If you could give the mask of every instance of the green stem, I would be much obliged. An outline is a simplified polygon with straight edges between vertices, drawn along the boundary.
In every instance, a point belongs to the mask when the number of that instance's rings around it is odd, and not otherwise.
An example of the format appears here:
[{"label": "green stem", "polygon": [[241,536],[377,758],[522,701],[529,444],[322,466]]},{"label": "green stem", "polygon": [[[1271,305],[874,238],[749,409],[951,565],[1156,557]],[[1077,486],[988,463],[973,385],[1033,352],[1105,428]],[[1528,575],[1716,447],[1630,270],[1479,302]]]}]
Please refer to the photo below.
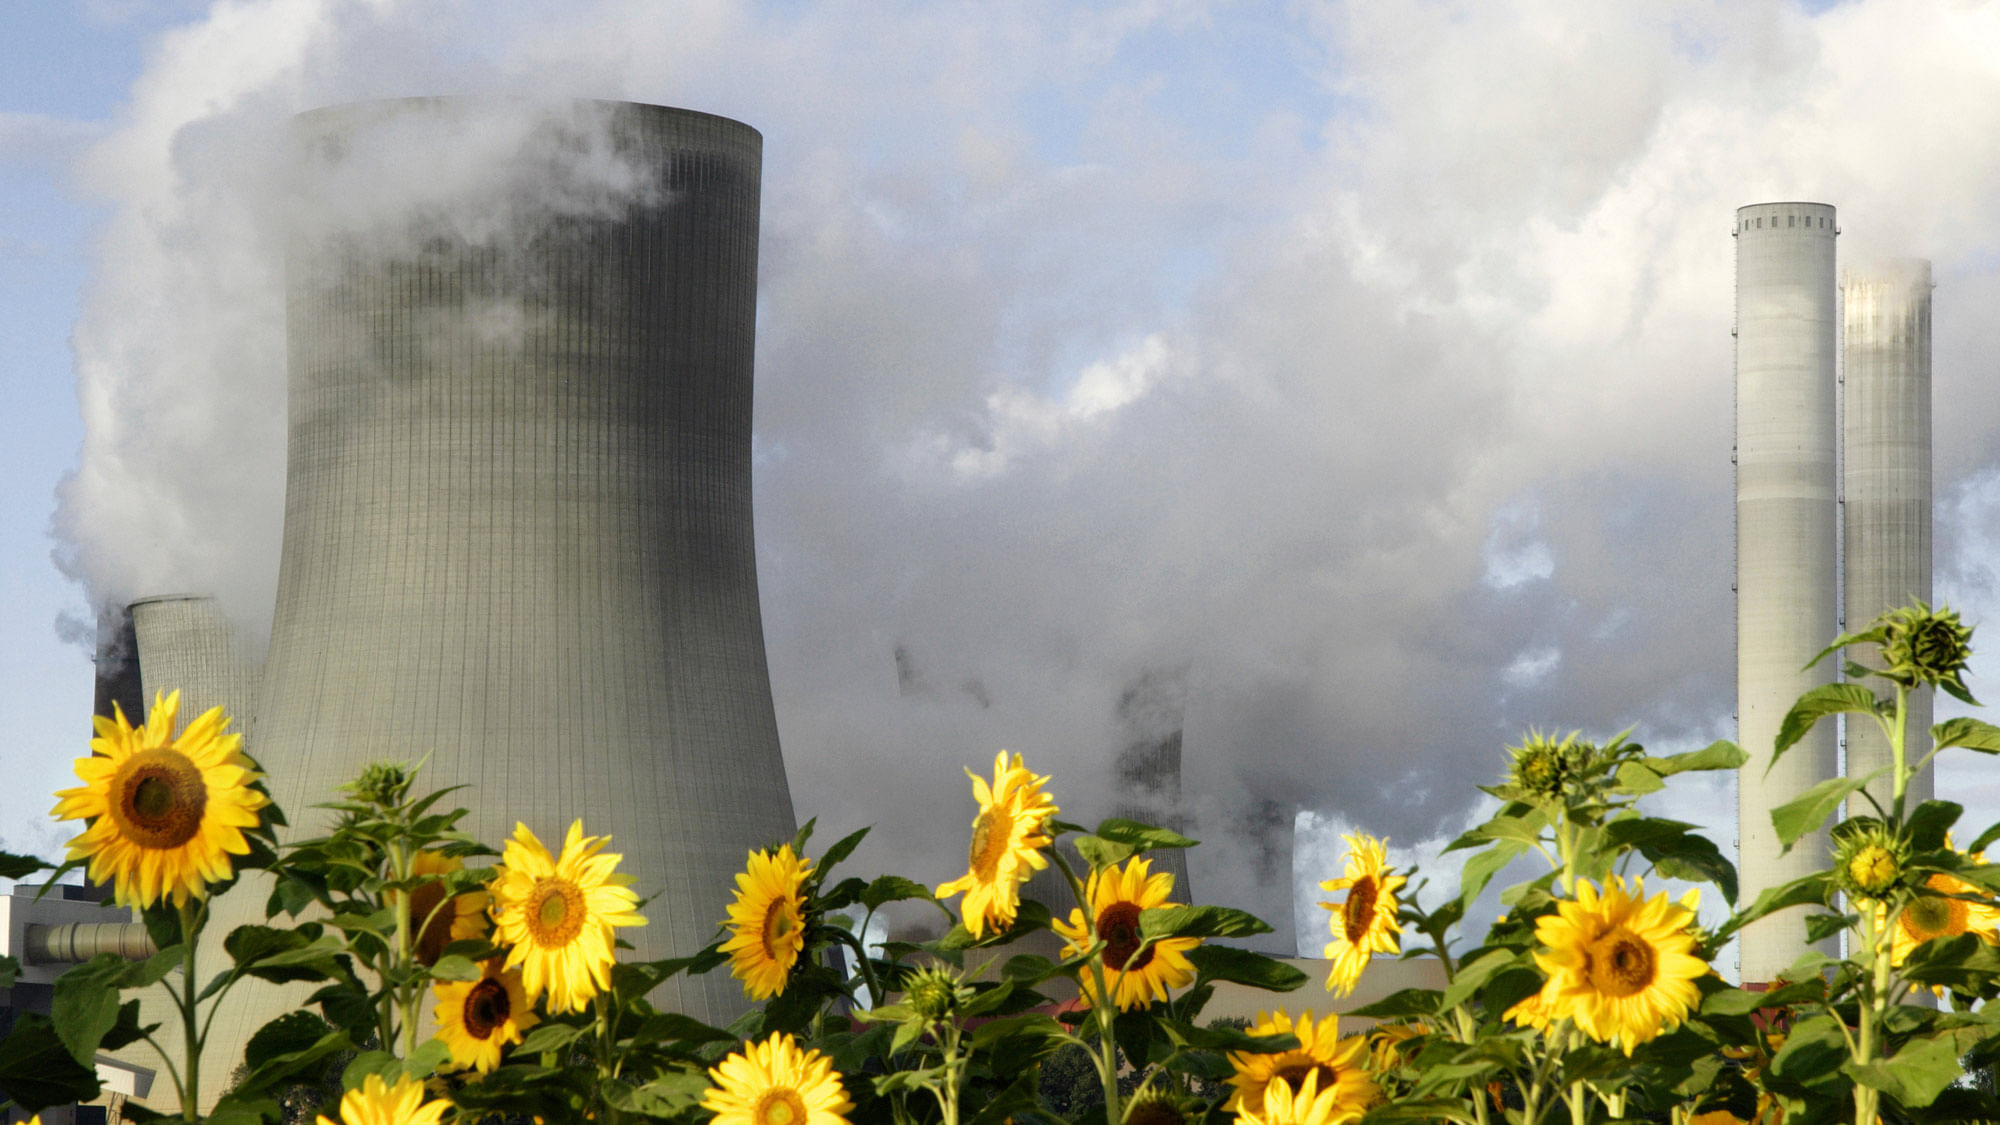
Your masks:
[{"label": "green stem", "polygon": [[943,1080],[941,1087],[935,1091],[943,1116],[943,1125],[958,1125],[959,1115],[960,1072],[963,1066],[959,1051],[960,1041],[960,1030],[955,1022],[945,1021]]},{"label": "green stem", "polygon": [[1899,683],[1896,687],[1896,696],[1894,720],[1890,739],[1893,758],[1892,778],[1893,784],[1893,807],[1895,826],[1900,828],[1904,822],[1906,793],[1912,771],[1908,770],[1906,753],[1909,686]]},{"label": "green stem", "polygon": [[183,1001],[181,1007],[183,1022],[184,1050],[183,1066],[185,1073],[182,1103],[183,1119],[188,1122],[198,1121],[200,1112],[200,1060],[202,1040],[197,1023],[197,993],[196,944],[199,928],[197,908],[191,899],[177,904],[183,947]]},{"label": "green stem", "polygon": [[[396,943],[392,967],[395,973],[394,1000],[401,1019],[405,1058],[413,1054],[417,1049],[419,982],[412,972],[415,963],[411,918],[413,889],[406,887],[395,894]],[[410,877],[411,857],[400,834],[389,843],[389,855],[392,879],[403,885]]]}]

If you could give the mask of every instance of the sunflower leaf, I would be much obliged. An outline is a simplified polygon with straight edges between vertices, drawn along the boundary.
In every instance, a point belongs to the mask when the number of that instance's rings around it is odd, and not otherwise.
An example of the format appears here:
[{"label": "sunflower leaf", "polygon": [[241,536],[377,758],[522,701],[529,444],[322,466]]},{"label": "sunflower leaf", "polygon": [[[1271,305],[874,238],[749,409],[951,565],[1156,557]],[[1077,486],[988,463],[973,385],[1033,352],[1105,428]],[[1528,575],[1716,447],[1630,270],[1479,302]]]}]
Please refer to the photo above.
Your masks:
[{"label": "sunflower leaf", "polygon": [[1109,818],[1100,823],[1095,834],[1105,840],[1134,845],[1142,851],[1196,847],[1197,842],[1170,830],[1123,818]]},{"label": "sunflower leaf", "polygon": [[1134,844],[1112,841],[1092,834],[1078,835],[1070,842],[1093,869],[1103,870],[1123,862],[1142,850]]},{"label": "sunflower leaf", "polygon": [[1985,722],[1967,717],[1956,717],[1934,725],[1931,732],[1936,748],[1940,750],[1953,747],[1962,747],[1984,753],[2000,753],[2000,728]]},{"label": "sunflower leaf", "polygon": [[431,979],[439,981],[461,982],[478,981],[482,975],[481,967],[466,957],[454,954],[442,956],[430,970]]},{"label": "sunflower leaf", "polygon": [[1918,805],[1905,822],[1912,848],[1921,851],[1937,850],[1946,847],[1947,833],[1963,813],[1963,807],[1953,801],[1927,800]]},{"label": "sunflower leaf", "polygon": [[897,875],[882,875],[867,885],[860,895],[860,902],[870,910],[874,910],[889,902],[909,900],[930,900],[935,897],[927,886]]},{"label": "sunflower leaf", "polygon": [[1782,720],[1766,770],[1767,776],[1770,769],[1784,753],[1807,735],[1820,718],[1839,713],[1875,714],[1878,700],[1873,691],[1865,686],[1853,683],[1823,684],[1804,693]]},{"label": "sunflower leaf", "polygon": [[1524,953],[1510,949],[1494,949],[1470,962],[1461,966],[1439,1000],[1440,1007],[1446,1010],[1457,1007],[1473,997],[1494,975],[1524,959]]},{"label": "sunflower leaf", "polygon": [[1959,1033],[1911,1040],[1892,1057],[1863,1065],[1850,1060],[1841,1070],[1857,1082],[1886,1093],[1907,1110],[1927,1107],[1963,1074],[1959,1058],[1977,1037],[1977,1029],[1966,1028]]},{"label": "sunflower leaf", "polygon": [[54,1028],[77,1062],[89,1066],[103,1037],[118,1022],[120,1001],[116,983],[127,963],[115,954],[103,953],[67,971],[55,983],[50,1013]]},{"label": "sunflower leaf", "polygon": [[34,1012],[21,1012],[0,1046],[0,1090],[23,1110],[32,1113],[55,1104],[89,1101],[97,1097],[101,1087],[93,1067],[76,1061],[48,1017]]},{"label": "sunflower leaf", "polygon": [[1799,797],[1772,810],[1769,814],[1784,854],[1801,838],[1821,828],[1832,814],[1843,805],[1847,798],[1888,771],[1885,767],[1872,771],[1862,778],[1834,777],[1816,784]]},{"label": "sunflower leaf", "polygon": [[1204,944],[1186,952],[1188,960],[1196,967],[1199,981],[1225,981],[1277,992],[1297,990],[1309,980],[1306,973],[1278,959],[1251,951],[1224,946]]},{"label": "sunflower leaf", "polygon": [[1518,840],[1500,840],[1493,843],[1489,848],[1474,855],[1466,861],[1462,870],[1460,902],[1469,909],[1494,876],[1509,863],[1526,852],[1529,845]]},{"label": "sunflower leaf", "polygon": [[1696,771],[1737,769],[1749,761],[1750,756],[1735,743],[1727,740],[1719,740],[1702,749],[1660,758],[1650,757],[1644,759],[1645,766],[1661,776],[1670,776],[1685,772]]},{"label": "sunflower leaf", "polygon": [[1156,939],[1174,937],[1242,937],[1271,932],[1271,927],[1256,916],[1244,911],[1214,906],[1169,906],[1143,909],[1140,918],[1140,932],[1143,939]]},{"label": "sunflower leaf", "polygon": [[21,855],[0,851],[0,879],[9,879],[18,880],[36,872],[52,866],[38,857]]},{"label": "sunflower leaf", "polygon": [[544,1022],[528,1032],[514,1050],[517,1056],[530,1057],[543,1053],[563,1050],[583,1032],[582,1028],[562,1023]]},{"label": "sunflower leaf", "polygon": [[837,841],[829,847],[814,864],[814,873],[821,877],[852,854],[869,832],[868,827],[863,827]]}]

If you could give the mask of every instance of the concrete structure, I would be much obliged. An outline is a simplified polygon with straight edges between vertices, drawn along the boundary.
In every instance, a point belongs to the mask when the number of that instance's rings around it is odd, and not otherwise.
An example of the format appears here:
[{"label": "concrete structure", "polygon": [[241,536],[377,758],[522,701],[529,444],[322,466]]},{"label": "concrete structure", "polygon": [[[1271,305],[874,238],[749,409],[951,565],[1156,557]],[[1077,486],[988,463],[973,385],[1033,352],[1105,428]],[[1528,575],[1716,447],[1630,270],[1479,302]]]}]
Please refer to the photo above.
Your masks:
[{"label": "concrete structure", "polygon": [[143,598],[128,606],[133,626],[144,702],[149,710],[156,694],[180,691],[179,719],[185,724],[215,706],[222,706],[234,721],[229,729],[243,732],[249,721],[258,687],[258,674],[240,638],[213,598],[184,593]]},{"label": "concrete structure", "polygon": [[[1842,493],[1844,630],[1860,630],[1882,613],[1917,600],[1932,600],[1931,269],[1928,261],[1903,259],[1847,268],[1843,276]],[[1846,725],[1846,775],[1857,778],[1892,763],[1890,747],[1876,724],[1862,716],[1849,716]],[[1908,723],[1909,761],[1929,751],[1933,693],[1927,689],[1912,693]],[[1913,778],[1907,796],[1912,805],[1933,796],[1932,770]],[[1845,654],[1859,663],[1880,663],[1874,646],[1858,646]],[[1893,790],[1886,775],[1869,792],[1886,807]],[[1873,815],[1873,807],[1858,794],[1850,802],[1850,813]]]},{"label": "concrete structure", "polygon": [[[1833,637],[1836,623],[1835,242],[1838,230],[1832,205],[1780,201],[1738,208],[1736,226],[1736,551],[1739,742],[1751,757],[1739,774],[1739,870],[1744,899],[1825,866],[1827,845],[1824,833],[1802,839],[1788,855],[1781,855],[1768,812],[1838,771],[1835,724],[1822,723],[1766,774],[1779,724],[1799,694],[1835,678],[1832,661],[1800,670]],[[1770,981],[1805,949],[1805,909],[1798,907],[1762,920],[1742,932],[1740,970],[1745,982]]]},{"label": "concrete structure", "polygon": [[[649,927],[621,931],[642,959],[694,952],[714,936],[747,853],[796,831],[766,669],[752,536],[750,439],[761,137],[745,124],[697,112],[622,103],[580,103],[532,117],[527,106],[456,99],[416,99],[315,110],[296,120],[307,197],[288,259],[289,476],[278,600],[254,731],[255,750],[297,832],[325,827],[310,808],[372,761],[428,758],[427,786],[465,785],[466,828],[497,846],[523,821],[554,849],[573,819],[606,836],[648,904]],[[667,982],[656,1001],[722,1023],[746,1007],[739,982],[723,973]],[[495,134],[512,138],[504,158],[467,175],[468,154],[491,158]]]}]

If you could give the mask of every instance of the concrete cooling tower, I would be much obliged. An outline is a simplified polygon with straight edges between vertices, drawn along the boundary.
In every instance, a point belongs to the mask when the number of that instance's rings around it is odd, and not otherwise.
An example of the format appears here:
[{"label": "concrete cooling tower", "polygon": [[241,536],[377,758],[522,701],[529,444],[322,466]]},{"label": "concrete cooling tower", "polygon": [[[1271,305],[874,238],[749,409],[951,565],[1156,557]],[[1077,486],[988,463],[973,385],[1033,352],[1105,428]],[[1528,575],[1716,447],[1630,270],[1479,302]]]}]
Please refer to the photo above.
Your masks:
[{"label": "concrete cooling tower", "polygon": [[[1860,630],[1885,611],[1932,596],[1931,270],[1929,261],[1902,259],[1846,269],[1843,280],[1843,593],[1845,630]],[[1850,717],[1846,725],[1847,776],[1860,777],[1892,763],[1891,749],[1877,726],[1864,717]],[[1909,761],[1916,761],[1929,750],[1933,692],[1924,688],[1911,693],[1908,725]],[[1933,772],[1927,769],[1912,779],[1907,794],[1912,806],[1933,796]],[[1866,664],[1880,664],[1873,645],[1848,649],[1847,658]],[[1886,775],[1869,789],[1885,808],[1893,791]],[[1851,813],[1873,815],[1873,808],[1859,794],[1849,800]]]},{"label": "concrete cooling tower", "polygon": [[[747,125],[702,113],[636,104],[578,103],[550,111],[502,101],[421,99],[332,107],[296,119],[304,202],[288,253],[289,468],[280,579],[253,745],[297,831],[320,831],[323,815],[310,809],[372,761],[423,759],[427,786],[465,785],[466,828],[497,847],[521,821],[554,849],[573,819],[610,842],[643,897],[650,925],[621,932],[645,959],[693,952],[714,937],[748,850],[791,837],[796,830],[766,668],[753,544],[750,435],[762,137]],[[746,1007],[739,982],[724,973],[666,983],[656,1001],[722,1023]]]},{"label": "concrete cooling tower", "polygon": [[139,599],[129,605],[136,641],[143,696],[148,713],[156,694],[180,692],[179,720],[184,725],[214,706],[222,706],[233,720],[230,730],[242,731],[248,722],[257,687],[257,671],[237,633],[213,598],[193,595],[162,595]]},{"label": "concrete cooling tower", "polygon": [[[1838,772],[1835,723],[1823,722],[1765,773],[1781,719],[1804,691],[1832,681],[1836,665],[1826,660],[1809,671],[1801,670],[1834,636],[1836,563],[1835,352],[1838,341],[1835,302],[1835,208],[1817,203],[1780,202],[1739,207],[1736,222],[1736,552],[1739,743],[1751,756],[1738,775],[1740,883],[1744,900],[1825,866],[1828,845],[1824,832],[1803,839],[1782,856],[1768,812]],[[1805,949],[1805,908],[1794,908],[1763,919],[1742,931],[1740,973],[1745,982],[1771,981]]]}]

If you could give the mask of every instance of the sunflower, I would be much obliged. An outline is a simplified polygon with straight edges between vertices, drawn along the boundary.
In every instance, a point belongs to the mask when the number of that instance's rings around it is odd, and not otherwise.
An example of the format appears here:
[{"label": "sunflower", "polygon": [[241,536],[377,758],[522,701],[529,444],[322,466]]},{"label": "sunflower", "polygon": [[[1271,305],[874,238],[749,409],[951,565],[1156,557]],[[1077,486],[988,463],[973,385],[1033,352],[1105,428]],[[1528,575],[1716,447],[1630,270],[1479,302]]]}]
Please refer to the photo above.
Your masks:
[{"label": "sunflower", "polygon": [[999,932],[1012,924],[1019,908],[1018,886],[1048,864],[1038,850],[1052,843],[1043,826],[1059,809],[1041,787],[1050,779],[1030,773],[1019,754],[997,754],[992,785],[968,771],[980,809],[972,824],[967,874],[936,889],[940,899],[963,891],[962,912],[965,926],[974,937],[982,937],[989,928]]},{"label": "sunflower", "polygon": [[845,1113],[853,1108],[828,1057],[815,1050],[801,1049],[791,1035],[776,1031],[763,1043],[747,1043],[708,1072],[716,1085],[706,1091],[701,1105],[715,1113],[712,1125],[846,1125]]},{"label": "sunflower", "polygon": [[1679,1025],[1700,998],[1694,981],[1708,973],[1710,967],[1693,953],[1698,940],[1691,930],[1695,915],[1692,899],[1676,905],[1663,893],[1643,900],[1643,882],[1634,878],[1629,895],[1619,876],[1608,878],[1602,895],[1587,882],[1578,882],[1577,900],[1557,902],[1557,911],[1537,919],[1536,937],[1545,948],[1535,959],[1549,979],[1540,995],[1550,1021],[1567,1017],[1598,1042],[1617,1043],[1628,1056],[1635,1046]]},{"label": "sunflower", "polygon": [[113,718],[94,717],[93,756],[75,761],[75,771],[85,785],[60,791],[53,815],[61,819],[88,819],[88,826],[68,845],[68,860],[89,859],[88,874],[93,882],[113,881],[117,903],[145,908],[170,895],[177,907],[207,894],[207,884],[228,879],[233,869],[228,855],[249,853],[243,830],[256,828],[269,798],[253,786],[262,777],[241,750],[241,734],[223,732],[229,721],[221,706],[209,709],[174,737],[179,691],[156,698],[143,726],[135,729],[115,704]]},{"label": "sunflower", "polygon": [[1283,1010],[1273,1013],[1259,1013],[1257,1022],[1246,1031],[1253,1037],[1292,1033],[1299,1041],[1299,1047],[1275,1053],[1231,1052],[1228,1057],[1234,1071],[1227,1081],[1232,1090],[1224,1109],[1235,1112],[1264,1105],[1266,1088],[1274,1083],[1288,1084],[1296,1094],[1308,1076],[1317,1076],[1319,1090],[1333,1093],[1337,1102],[1365,1108],[1373,1102],[1379,1090],[1366,1068],[1364,1035],[1339,1038],[1337,1016],[1331,1014],[1316,1023],[1313,1012],[1307,1011],[1295,1020]]},{"label": "sunflower", "polygon": [[1320,1089],[1318,1073],[1308,1073],[1296,1090],[1287,1082],[1273,1082],[1266,1086],[1261,1106],[1245,1106],[1239,1111],[1238,1120],[1242,1125],[1337,1125],[1360,1120],[1367,1107],[1344,1101],[1336,1089]]},{"label": "sunflower", "polygon": [[[1095,936],[1106,943],[1102,953],[1104,976],[1121,1011],[1168,999],[1170,989],[1184,986],[1193,981],[1196,972],[1185,954],[1201,943],[1199,938],[1163,938],[1141,950],[1140,915],[1145,909],[1175,905],[1168,902],[1174,884],[1171,872],[1149,874],[1149,861],[1135,856],[1121,869],[1115,866],[1092,872],[1085,893],[1093,915]],[[1073,909],[1068,923],[1054,922],[1054,930],[1068,941],[1061,954],[1064,959],[1083,953],[1092,943],[1093,928],[1080,909]],[[1087,966],[1080,975],[1085,1002],[1094,1002],[1098,993],[1095,975]]]},{"label": "sunflower", "polygon": [[1509,1008],[1504,1015],[1505,1019],[1519,1026],[1531,1028],[1546,1033],[1552,1021],[1547,997],[1550,991],[1549,985],[1545,984],[1542,990],[1532,994]]},{"label": "sunflower", "polygon": [[[414,877],[434,877],[416,887],[411,893],[411,925],[419,928],[414,951],[418,961],[427,966],[435,965],[446,947],[454,941],[479,939],[486,936],[489,895],[484,889],[470,890],[452,896],[449,904],[444,903],[446,887],[441,877],[464,869],[462,859],[432,849],[417,851],[412,861],[411,872]],[[392,891],[388,897],[391,904],[396,901],[397,893]]]},{"label": "sunflower", "polygon": [[547,994],[549,1010],[558,1013],[581,1010],[596,993],[608,987],[614,957],[613,927],[643,925],[647,920],[636,912],[637,895],[628,888],[630,877],[612,873],[621,856],[602,852],[609,837],[584,837],[580,819],[570,826],[560,857],[553,857],[525,825],[520,823],[507,843],[490,887],[494,919],[500,941],[510,946],[505,966],[521,968],[526,990],[531,999]]},{"label": "sunflower", "polygon": [[[1977,934],[1988,944],[2000,943],[2000,909],[1992,905],[1992,895],[1982,888],[1941,871],[1925,879],[1924,889],[1933,893],[1917,895],[1902,909],[1892,933],[1892,965],[1901,966],[1917,946],[1933,939],[1969,933]],[[1978,895],[1981,901],[1944,897],[1961,894]],[[1984,864],[1983,852],[1966,857],[1975,864]]]},{"label": "sunflower", "polygon": [[317,1116],[317,1125],[438,1125],[444,1112],[452,1106],[445,1100],[423,1101],[424,1089],[422,1082],[407,1075],[401,1076],[391,1088],[379,1074],[368,1074],[360,1087],[349,1090],[342,1096],[337,1123],[323,1115]]},{"label": "sunflower", "polygon": [[774,853],[755,849],[749,853],[747,870],[736,875],[738,890],[725,924],[733,934],[720,948],[732,957],[731,974],[743,982],[745,991],[752,1000],[764,1000],[782,993],[790,971],[804,949],[804,902],[802,887],[813,861],[796,856],[787,843]]},{"label": "sunflower", "polygon": [[436,1036],[447,1044],[454,1067],[475,1069],[484,1075],[499,1065],[503,1047],[522,1041],[523,1032],[540,1022],[529,1004],[520,970],[503,968],[500,956],[484,960],[480,978],[472,982],[436,981],[432,988],[438,1002],[435,1011],[438,1028]]},{"label": "sunflower", "polygon": [[1396,892],[1407,880],[1387,873],[1385,841],[1357,833],[1344,835],[1349,847],[1343,877],[1321,882],[1323,891],[1349,891],[1343,903],[1321,902],[1331,913],[1329,927],[1333,939],[1322,953],[1331,962],[1326,987],[1344,996],[1352,992],[1374,953],[1397,953],[1400,949],[1400,928]]}]

